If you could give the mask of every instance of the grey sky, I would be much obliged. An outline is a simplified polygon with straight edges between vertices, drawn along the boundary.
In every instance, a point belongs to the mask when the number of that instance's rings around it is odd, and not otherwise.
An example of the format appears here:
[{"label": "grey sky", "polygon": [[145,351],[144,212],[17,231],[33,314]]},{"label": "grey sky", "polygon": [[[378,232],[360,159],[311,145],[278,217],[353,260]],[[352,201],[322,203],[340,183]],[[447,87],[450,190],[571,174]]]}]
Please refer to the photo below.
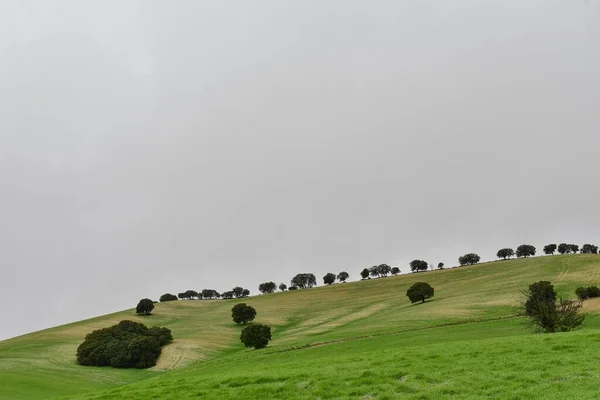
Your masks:
[{"label": "grey sky", "polygon": [[385,262],[407,272],[409,260],[417,258],[454,265],[459,255],[473,251],[490,260],[498,248],[527,242],[540,247],[549,242],[600,243],[598,205],[600,158],[600,4],[597,0],[415,1],[48,1],[0,1],[0,288],[4,301],[0,339],[38,329],[135,306],[139,298],[192,289],[212,288],[223,291],[239,284],[255,292],[260,281],[288,282],[296,272],[314,272],[319,279],[327,272],[348,271],[354,280],[362,268]]}]

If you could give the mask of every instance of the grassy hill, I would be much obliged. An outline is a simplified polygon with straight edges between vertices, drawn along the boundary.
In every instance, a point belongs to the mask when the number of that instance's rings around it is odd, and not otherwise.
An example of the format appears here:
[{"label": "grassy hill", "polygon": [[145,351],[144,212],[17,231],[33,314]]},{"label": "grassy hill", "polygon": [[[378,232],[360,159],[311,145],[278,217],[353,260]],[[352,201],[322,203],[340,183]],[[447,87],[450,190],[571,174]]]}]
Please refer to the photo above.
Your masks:
[{"label": "grassy hill", "polygon": [[[436,271],[253,297],[243,300],[258,310],[257,322],[273,325],[273,340],[267,348],[259,351],[245,349],[239,341],[240,328],[231,322],[230,309],[238,300],[180,301],[157,304],[152,317],[138,317],[130,310],[54,328],[0,342],[0,399],[85,399],[300,398],[350,398],[465,399],[469,398],[530,399],[596,398],[600,371],[600,309],[599,300],[587,300],[585,307],[589,314],[584,328],[577,332],[548,335],[531,334],[514,314],[522,290],[534,281],[551,280],[562,297],[573,297],[575,287],[600,283],[600,255],[566,255],[514,260]],[[77,366],[75,359],[76,348],[89,331],[117,323],[124,318],[170,328],[175,338],[173,343],[165,347],[157,366],[149,370],[123,370]],[[407,288],[416,281],[426,281],[436,288],[435,298],[424,304],[410,305],[405,295]]]}]

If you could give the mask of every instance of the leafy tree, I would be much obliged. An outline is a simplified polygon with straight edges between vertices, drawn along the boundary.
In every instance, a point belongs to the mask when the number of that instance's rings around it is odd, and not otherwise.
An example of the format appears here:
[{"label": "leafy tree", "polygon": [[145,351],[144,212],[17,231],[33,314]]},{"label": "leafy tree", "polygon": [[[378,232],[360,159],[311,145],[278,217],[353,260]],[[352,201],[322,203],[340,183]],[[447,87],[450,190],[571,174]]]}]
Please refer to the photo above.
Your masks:
[{"label": "leafy tree", "polygon": [[77,349],[77,360],[80,365],[97,366],[111,366],[117,368],[146,368],[154,366],[160,354],[162,346],[173,341],[170,329],[165,328],[153,327],[149,329],[144,325],[133,321],[122,321],[117,324],[107,328],[96,330],[86,335],[85,340]]},{"label": "leafy tree", "polygon": [[598,246],[590,244],[585,244],[582,246],[581,253],[584,254],[598,254]]},{"label": "leafy tree", "polygon": [[316,279],[313,273],[301,273],[299,274],[298,274],[292,278],[291,283],[292,286],[295,286],[301,289],[308,288],[310,288],[316,285]]},{"label": "leafy tree", "polygon": [[288,290],[291,291],[296,290],[299,288],[296,286],[292,286],[294,285],[290,286]]},{"label": "leafy tree", "polygon": [[390,274],[391,270],[391,268],[389,265],[385,264],[381,264],[377,266],[378,271],[380,276],[385,277]]},{"label": "leafy tree", "polygon": [[284,291],[287,289],[287,285],[286,285],[283,283],[282,282],[279,286],[279,290],[283,292]]},{"label": "leafy tree", "polygon": [[440,269],[443,269],[444,268],[444,264],[445,263],[441,262],[439,264],[438,262],[438,267],[436,268]]},{"label": "leafy tree", "polygon": [[578,313],[582,306],[582,302],[578,301],[562,300],[556,301],[556,293],[551,283],[547,281],[541,281],[530,285],[528,290],[524,292],[525,300],[522,306],[528,319],[528,325],[539,331],[548,333],[569,331],[582,326],[585,315]]},{"label": "leafy tree", "polygon": [[266,283],[261,283],[258,288],[261,293],[274,293],[277,287],[275,283],[273,282],[264,282]]},{"label": "leafy tree", "polygon": [[427,270],[428,266],[427,262],[422,260],[415,259],[409,263],[412,272],[417,272]]},{"label": "leafy tree", "polygon": [[186,294],[187,293],[183,292],[181,293],[180,293],[177,295],[179,299],[183,299],[182,300],[186,299]]},{"label": "leafy tree", "polygon": [[474,253],[469,253],[459,257],[459,262],[460,266],[468,265],[472,265],[477,264],[480,260],[480,256]]},{"label": "leafy tree", "polygon": [[223,293],[222,293],[221,297],[223,298],[221,299],[231,299],[235,296],[234,295],[233,291],[227,291]]},{"label": "leafy tree", "polygon": [[543,250],[545,254],[549,255],[553,255],[554,253],[557,249],[557,245],[555,244],[549,244],[545,246]]},{"label": "leafy tree", "polygon": [[397,267],[392,267],[391,272],[394,275],[396,275],[400,273],[400,269]]},{"label": "leafy tree", "polygon": [[346,271],[342,271],[337,275],[337,279],[341,282],[345,282],[349,277],[349,275]]},{"label": "leafy tree", "polygon": [[596,286],[592,286],[588,287],[580,287],[576,289],[576,293],[577,297],[581,300],[585,300],[589,298],[591,298],[600,297],[600,289]]},{"label": "leafy tree", "polygon": [[237,298],[238,298],[242,297],[243,291],[244,289],[241,287],[237,286],[232,289],[233,295]]},{"label": "leafy tree", "polygon": [[427,283],[423,282],[417,282],[411,286],[408,290],[406,294],[409,299],[411,303],[415,303],[419,302],[424,303],[426,299],[428,299],[434,296],[434,288]]},{"label": "leafy tree", "polygon": [[371,276],[374,277],[379,277],[379,270],[378,266],[372,266],[369,270]]},{"label": "leafy tree", "polygon": [[575,254],[578,252],[579,252],[579,246],[575,244],[571,244],[569,245],[572,253]]},{"label": "leafy tree", "polygon": [[140,300],[136,308],[136,313],[140,315],[150,315],[154,307],[153,301],[147,298],[145,298]]},{"label": "leafy tree", "polygon": [[234,306],[231,311],[232,313],[232,318],[234,322],[238,324],[242,323],[245,325],[254,319],[256,315],[256,311],[253,307],[249,306],[244,303],[239,303]]},{"label": "leafy tree", "polygon": [[558,245],[557,250],[560,254],[567,254],[571,253],[571,248],[569,244],[565,243],[562,243]]},{"label": "leafy tree", "polygon": [[173,301],[178,300],[178,297],[174,295],[169,293],[166,293],[162,295],[159,300],[162,302]]},{"label": "leafy tree", "polygon": [[516,256],[518,257],[522,257],[535,256],[536,252],[536,248],[534,246],[530,245],[523,244],[518,247],[516,252]]},{"label": "leafy tree", "polygon": [[198,297],[200,298],[201,297],[205,299],[216,299],[220,297],[220,295],[216,290],[212,289],[203,289],[199,295]]},{"label": "leafy tree", "polygon": [[330,285],[334,283],[336,279],[336,275],[332,273],[327,273],[323,278],[324,284],[329,285]]},{"label": "leafy tree", "polygon": [[514,256],[515,254],[514,250],[510,248],[502,248],[504,249],[500,249],[497,253],[497,257],[506,260],[507,258],[510,259],[510,257]]},{"label": "leafy tree", "polygon": [[250,324],[242,330],[240,337],[241,342],[247,347],[253,347],[256,349],[260,349],[266,347],[268,343],[271,339],[271,330],[270,326],[259,324]]},{"label": "leafy tree", "polygon": [[249,289],[243,289],[242,294],[241,298],[242,297],[244,298],[249,296],[250,294],[250,293]]},{"label": "leafy tree", "polygon": [[369,277],[370,271],[369,269],[365,268],[361,271],[361,273],[360,274],[362,278],[363,279],[367,279]]}]

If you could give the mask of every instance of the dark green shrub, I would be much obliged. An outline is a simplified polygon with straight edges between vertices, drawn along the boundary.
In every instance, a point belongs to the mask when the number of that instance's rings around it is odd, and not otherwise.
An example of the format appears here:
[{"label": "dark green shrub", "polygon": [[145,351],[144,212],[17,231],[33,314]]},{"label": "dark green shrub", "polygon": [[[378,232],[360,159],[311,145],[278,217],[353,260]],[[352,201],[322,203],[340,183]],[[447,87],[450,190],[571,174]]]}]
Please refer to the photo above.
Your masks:
[{"label": "dark green shrub", "polygon": [[412,303],[420,302],[424,303],[426,299],[430,298],[434,296],[434,288],[427,283],[423,282],[417,282],[411,286],[408,290],[406,294],[409,299]]},{"label": "dark green shrub", "polygon": [[242,330],[240,338],[242,343],[247,347],[253,347],[256,349],[265,348],[271,339],[271,330],[270,326],[259,324],[250,324]]},{"label": "dark green shrub", "polygon": [[150,315],[152,310],[154,309],[154,303],[149,299],[145,298],[145,299],[140,300],[136,308],[136,313],[140,315]]},{"label": "dark green shrub", "polygon": [[168,293],[161,295],[160,299],[160,302],[173,301],[178,300],[178,297],[172,294]]},{"label": "dark green shrub", "polygon": [[249,306],[244,303],[239,303],[234,306],[231,311],[232,313],[232,318],[234,322],[238,324],[241,323],[246,324],[254,319],[256,315],[256,311],[253,307]]},{"label": "dark green shrub", "polygon": [[80,365],[95,366],[111,366],[117,368],[147,368],[155,365],[161,351],[161,346],[172,341],[171,331],[166,328],[153,327],[149,329],[144,325],[133,321],[122,321],[115,325],[94,331],[87,335],[84,341],[77,349],[77,359]]},{"label": "dark green shrub", "polygon": [[585,315],[578,313],[582,306],[582,302],[578,301],[562,300],[556,301],[557,296],[552,284],[547,281],[541,281],[530,285],[528,290],[524,292],[525,300],[522,304],[522,308],[525,314],[528,318],[527,324],[536,330],[547,333],[571,331],[582,326]]},{"label": "dark green shrub", "polygon": [[581,287],[577,288],[575,292],[577,296],[580,300],[584,300],[590,298],[600,297],[600,289],[596,286],[591,286],[589,287]]}]

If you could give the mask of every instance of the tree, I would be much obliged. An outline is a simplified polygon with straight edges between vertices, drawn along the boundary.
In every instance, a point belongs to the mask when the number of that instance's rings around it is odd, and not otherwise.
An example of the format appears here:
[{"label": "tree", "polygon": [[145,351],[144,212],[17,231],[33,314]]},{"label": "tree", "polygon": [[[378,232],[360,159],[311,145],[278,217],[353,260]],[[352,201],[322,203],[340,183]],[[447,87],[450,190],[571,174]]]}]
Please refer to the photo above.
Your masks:
[{"label": "tree", "polygon": [[259,324],[251,324],[243,329],[241,333],[240,338],[241,342],[247,347],[253,347],[256,349],[260,349],[266,347],[268,343],[271,339],[271,330],[270,326]]},{"label": "tree", "polygon": [[598,254],[598,246],[590,244],[585,244],[582,246],[581,253],[584,254]]},{"label": "tree", "polygon": [[412,272],[417,272],[427,270],[428,266],[427,262],[422,260],[415,259],[409,263]]},{"label": "tree", "polygon": [[291,285],[288,289],[289,291],[298,290],[298,287],[292,285],[292,287]]},{"label": "tree", "polygon": [[162,295],[159,300],[162,302],[173,301],[178,300],[178,297],[174,295],[169,293],[166,293]]},{"label": "tree", "polygon": [[153,327],[149,329],[144,325],[136,322],[124,320],[113,326],[96,330],[86,335],[84,342],[79,345],[77,351],[77,360],[80,365],[95,366],[111,366],[117,368],[147,368],[155,365],[161,351],[161,346],[171,342],[173,338],[169,329],[165,328]]},{"label": "tree", "polygon": [[370,271],[369,269],[365,268],[361,271],[361,273],[360,274],[362,278],[363,279],[367,279],[369,277]]},{"label": "tree", "polygon": [[579,246],[575,244],[570,244],[569,246],[570,248],[572,253],[575,254],[579,251]]},{"label": "tree", "polygon": [[380,276],[385,277],[391,272],[391,268],[389,265],[385,264],[381,264],[377,266],[378,271]]},{"label": "tree", "polygon": [[349,277],[349,275],[346,271],[342,271],[337,275],[337,279],[341,282],[345,282]]},{"label": "tree", "polygon": [[140,300],[136,308],[136,314],[143,315],[150,315],[154,307],[153,301],[147,298],[145,298]]},{"label": "tree", "polygon": [[212,289],[204,289],[199,293],[198,297],[200,298],[201,297],[205,299],[215,299],[220,297],[220,295],[216,290]]},{"label": "tree", "polygon": [[549,244],[545,246],[543,250],[545,254],[549,255],[553,255],[554,253],[557,249],[557,245],[555,244]]},{"label": "tree", "polygon": [[577,296],[580,300],[587,300],[585,299],[591,298],[600,297],[600,289],[596,286],[592,286],[588,287],[581,287],[577,288],[575,292]]},{"label": "tree", "polygon": [[515,254],[514,250],[510,248],[505,248],[498,250],[497,255],[498,258],[503,258],[505,261],[508,257],[509,260],[510,258],[511,257],[515,255]]},{"label": "tree", "polygon": [[336,279],[336,275],[332,273],[327,273],[323,278],[324,284],[329,285],[330,285],[334,283]]},{"label": "tree", "polygon": [[535,256],[536,252],[536,248],[534,246],[530,245],[523,244],[518,247],[516,252],[516,256],[518,257],[522,257]]},{"label": "tree", "polygon": [[277,287],[275,283],[273,282],[264,282],[266,283],[261,283],[258,288],[261,293],[274,293]]},{"label": "tree", "polygon": [[444,268],[444,264],[443,262],[439,262],[437,267],[438,269],[442,269]]},{"label": "tree", "polygon": [[369,270],[371,276],[374,277],[379,277],[379,270],[378,266],[372,266]]},{"label": "tree", "polygon": [[394,275],[398,275],[400,273],[400,269],[397,267],[392,267],[391,272]]},{"label": "tree", "polygon": [[238,286],[239,287],[235,287],[232,289],[233,295],[237,298],[242,297],[243,291],[244,290],[243,288]]},{"label": "tree", "polygon": [[556,293],[551,283],[547,281],[541,281],[530,285],[528,290],[524,292],[525,300],[522,304],[522,308],[525,314],[528,318],[528,325],[539,331],[549,333],[570,331],[582,326],[585,315],[578,313],[582,306],[582,301],[561,300],[556,301]]},{"label": "tree", "polygon": [[565,243],[560,243],[562,244],[559,244],[557,249],[560,254],[568,254],[571,252],[571,248],[569,244]]},{"label": "tree", "polygon": [[423,282],[417,282],[411,286],[408,290],[406,294],[409,299],[411,303],[415,303],[419,302],[424,303],[426,299],[430,298],[434,296],[434,288],[427,283]]},{"label": "tree", "polygon": [[223,292],[221,296],[223,300],[224,299],[231,299],[235,296],[234,295],[233,291],[225,291],[227,292]]},{"label": "tree", "polygon": [[292,286],[295,286],[301,289],[308,288],[310,288],[316,285],[316,279],[313,273],[301,273],[299,274],[298,274],[292,278],[291,283]]},{"label": "tree", "polygon": [[458,259],[460,265],[462,266],[467,265],[472,265],[477,264],[480,260],[480,256],[474,253],[468,253],[458,258],[460,259]]},{"label": "tree", "polygon": [[286,285],[283,283],[282,282],[279,286],[279,290],[283,292],[284,291],[287,289],[287,285]]},{"label": "tree", "polygon": [[248,297],[250,294],[250,293],[249,289],[244,289],[243,288],[241,297],[244,298]]},{"label": "tree", "polygon": [[238,324],[242,323],[245,325],[254,319],[256,315],[256,311],[253,307],[249,306],[244,303],[239,303],[234,306],[231,311],[232,313],[232,318],[234,322]]}]

